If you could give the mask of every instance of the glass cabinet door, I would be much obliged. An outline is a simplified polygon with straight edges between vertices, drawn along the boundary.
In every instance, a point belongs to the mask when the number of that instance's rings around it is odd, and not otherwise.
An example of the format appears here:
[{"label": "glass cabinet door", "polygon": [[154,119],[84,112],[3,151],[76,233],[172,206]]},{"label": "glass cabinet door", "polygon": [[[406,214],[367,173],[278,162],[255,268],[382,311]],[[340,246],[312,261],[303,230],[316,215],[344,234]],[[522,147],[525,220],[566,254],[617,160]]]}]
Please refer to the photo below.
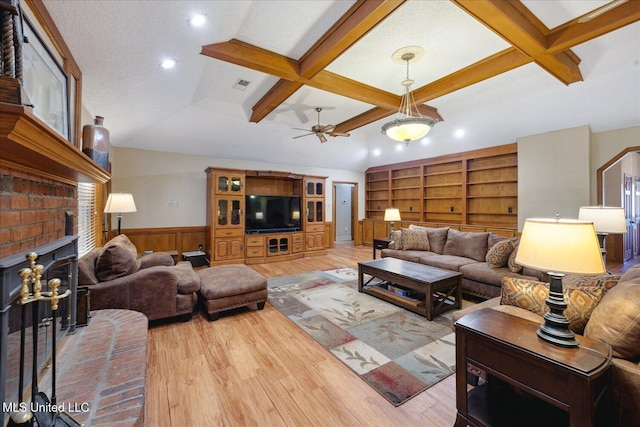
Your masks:
[{"label": "glass cabinet door", "polygon": [[228,177],[224,176],[218,176],[217,181],[217,188],[218,192],[228,192],[229,190],[229,181]]},{"label": "glass cabinet door", "polygon": [[242,178],[240,177],[231,177],[231,184],[230,191],[234,193],[240,193],[242,190]]},{"label": "glass cabinet door", "polygon": [[231,225],[240,225],[241,223],[242,210],[241,209],[241,204],[240,200],[232,200],[231,203]]},{"label": "glass cabinet door", "polygon": [[315,218],[316,216],[316,222],[322,222],[323,220],[323,213],[324,211],[323,206],[323,202],[321,201],[316,201],[315,203],[316,213]]},{"label": "glass cabinet door", "polygon": [[308,203],[307,201],[307,222],[315,222],[315,208],[314,203],[313,201],[309,201]]},{"label": "glass cabinet door", "polygon": [[217,210],[218,222],[217,220],[218,225],[223,226],[228,225],[228,218],[229,208],[228,210],[229,201],[227,200],[222,199],[218,201],[218,212]]},{"label": "glass cabinet door", "polygon": [[243,187],[244,175],[234,175],[227,173],[218,173],[215,177],[215,182],[216,190],[215,190],[217,194],[242,194],[244,191]]},{"label": "glass cabinet door", "polygon": [[217,226],[225,226],[236,227],[242,225],[242,199],[222,198],[218,199],[217,206],[218,209],[217,214]]},{"label": "glass cabinet door", "polygon": [[322,196],[324,193],[324,182],[320,181],[307,181],[306,184],[306,195],[309,196]]}]

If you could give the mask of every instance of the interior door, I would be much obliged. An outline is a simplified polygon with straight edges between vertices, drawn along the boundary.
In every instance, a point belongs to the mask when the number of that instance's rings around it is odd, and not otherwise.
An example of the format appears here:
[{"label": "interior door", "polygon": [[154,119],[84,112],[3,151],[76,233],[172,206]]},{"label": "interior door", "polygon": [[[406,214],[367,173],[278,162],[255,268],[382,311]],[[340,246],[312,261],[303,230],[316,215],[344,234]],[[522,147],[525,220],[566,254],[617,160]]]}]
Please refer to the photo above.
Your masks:
[{"label": "interior door", "polygon": [[627,224],[627,232],[623,236],[623,241],[624,261],[627,261],[632,258],[637,249],[635,248],[637,227],[636,225],[633,207],[633,183],[632,176],[624,173],[624,195],[623,200],[624,204],[625,216]]},{"label": "interior door", "polygon": [[640,177],[635,175],[634,180],[634,196],[633,211],[634,225],[635,231],[634,235],[633,256],[636,257],[640,254],[640,227],[637,225],[640,224]]}]

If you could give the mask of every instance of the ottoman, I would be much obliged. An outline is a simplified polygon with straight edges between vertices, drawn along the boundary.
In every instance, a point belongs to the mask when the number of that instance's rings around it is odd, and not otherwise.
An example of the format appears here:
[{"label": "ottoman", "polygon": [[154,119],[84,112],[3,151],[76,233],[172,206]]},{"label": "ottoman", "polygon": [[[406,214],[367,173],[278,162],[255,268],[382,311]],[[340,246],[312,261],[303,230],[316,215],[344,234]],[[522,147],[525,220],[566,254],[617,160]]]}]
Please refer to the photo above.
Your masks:
[{"label": "ottoman", "polygon": [[199,296],[208,314],[210,320],[217,320],[220,312],[244,306],[249,306],[254,309],[263,310],[267,297],[267,279],[249,267],[243,264],[235,264],[208,268],[197,271],[201,281]]}]

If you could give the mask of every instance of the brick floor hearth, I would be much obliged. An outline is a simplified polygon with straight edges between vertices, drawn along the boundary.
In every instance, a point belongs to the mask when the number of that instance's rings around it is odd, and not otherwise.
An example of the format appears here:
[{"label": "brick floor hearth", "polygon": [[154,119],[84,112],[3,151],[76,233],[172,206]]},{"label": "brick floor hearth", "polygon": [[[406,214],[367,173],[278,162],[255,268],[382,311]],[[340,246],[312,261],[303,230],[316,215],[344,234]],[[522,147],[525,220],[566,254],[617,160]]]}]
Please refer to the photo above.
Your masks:
[{"label": "brick floor hearth", "polygon": [[[104,426],[115,427],[144,426],[145,387],[147,367],[147,341],[148,321],[145,315],[138,312],[127,310],[98,310],[92,312],[89,325],[78,329],[77,333],[68,337],[57,356],[57,404],[62,405],[77,420],[91,427]],[[40,381],[39,389],[51,395],[50,372]]]}]

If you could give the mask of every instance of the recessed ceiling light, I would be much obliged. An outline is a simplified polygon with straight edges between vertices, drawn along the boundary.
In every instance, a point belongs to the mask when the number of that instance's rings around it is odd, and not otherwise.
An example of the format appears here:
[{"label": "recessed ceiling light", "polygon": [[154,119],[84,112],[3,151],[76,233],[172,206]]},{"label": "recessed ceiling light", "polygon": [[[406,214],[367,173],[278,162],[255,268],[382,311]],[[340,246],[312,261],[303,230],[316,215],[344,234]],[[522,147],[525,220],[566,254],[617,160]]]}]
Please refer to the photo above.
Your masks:
[{"label": "recessed ceiling light", "polygon": [[206,17],[203,15],[194,15],[189,21],[189,23],[191,26],[198,27],[203,25],[206,21]]},{"label": "recessed ceiling light", "polygon": [[172,59],[166,59],[161,62],[161,67],[165,69],[169,69],[173,68],[176,64],[176,61]]},{"label": "recessed ceiling light", "polygon": [[399,151],[403,151],[404,147],[402,143],[398,143],[396,146],[396,150]]},{"label": "recessed ceiling light", "polygon": [[422,139],[421,142],[424,145],[428,145],[430,141],[431,140],[427,137],[426,137]]},{"label": "recessed ceiling light", "polygon": [[381,154],[381,150],[379,149],[374,149],[373,151],[373,155],[376,156],[380,156]]},{"label": "recessed ceiling light", "polygon": [[460,138],[464,136],[465,135],[465,131],[462,129],[458,129],[457,131],[456,129],[455,136],[459,138]]}]

